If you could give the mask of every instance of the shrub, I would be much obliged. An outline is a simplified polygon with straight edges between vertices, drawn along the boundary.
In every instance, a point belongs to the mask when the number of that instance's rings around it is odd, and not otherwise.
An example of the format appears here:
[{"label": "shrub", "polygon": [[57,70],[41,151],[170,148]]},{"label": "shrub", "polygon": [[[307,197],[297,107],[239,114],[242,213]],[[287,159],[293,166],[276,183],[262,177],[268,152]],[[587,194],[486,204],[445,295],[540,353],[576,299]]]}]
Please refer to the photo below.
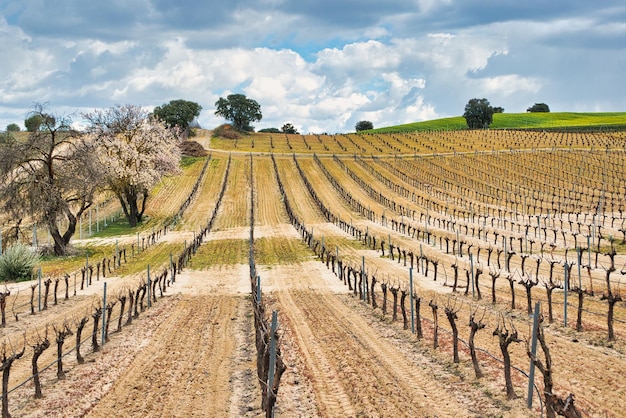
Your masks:
[{"label": "shrub", "polygon": [[220,137],[228,139],[237,139],[241,138],[240,133],[229,124],[223,124],[216,128],[213,132],[213,137]]},{"label": "shrub", "polygon": [[201,144],[196,141],[191,141],[187,140],[180,143],[179,146],[181,150],[182,155],[192,157],[202,157],[208,155],[208,153]]},{"label": "shrub", "polygon": [[8,248],[0,257],[0,281],[19,281],[30,280],[35,266],[39,263],[40,259],[39,255],[28,247],[22,244],[17,244]]}]

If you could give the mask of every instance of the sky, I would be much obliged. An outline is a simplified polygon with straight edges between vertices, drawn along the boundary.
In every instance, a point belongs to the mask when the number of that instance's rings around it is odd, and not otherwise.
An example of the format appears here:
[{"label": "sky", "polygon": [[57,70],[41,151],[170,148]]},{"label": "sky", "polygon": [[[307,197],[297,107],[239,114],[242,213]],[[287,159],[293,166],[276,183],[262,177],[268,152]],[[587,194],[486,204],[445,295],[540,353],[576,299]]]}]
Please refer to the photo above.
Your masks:
[{"label": "sky", "polygon": [[149,110],[177,99],[191,100],[204,107],[197,121],[203,128],[212,129],[226,121],[214,115],[216,100],[236,92],[260,103],[263,119],[253,124],[257,130],[291,123],[302,133],[331,133],[354,132],[357,121],[368,120],[378,127],[460,115],[470,98],[485,98],[508,113],[523,112],[535,103],[547,103],[552,111],[626,111],[626,3],[622,0],[583,1],[573,0],[275,0],[119,0],[97,1],[73,0],[0,0],[0,131],[12,122],[24,127],[24,119],[36,103],[46,104],[49,113],[71,117],[80,126],[84,112],[126,104],[139,105]]}]

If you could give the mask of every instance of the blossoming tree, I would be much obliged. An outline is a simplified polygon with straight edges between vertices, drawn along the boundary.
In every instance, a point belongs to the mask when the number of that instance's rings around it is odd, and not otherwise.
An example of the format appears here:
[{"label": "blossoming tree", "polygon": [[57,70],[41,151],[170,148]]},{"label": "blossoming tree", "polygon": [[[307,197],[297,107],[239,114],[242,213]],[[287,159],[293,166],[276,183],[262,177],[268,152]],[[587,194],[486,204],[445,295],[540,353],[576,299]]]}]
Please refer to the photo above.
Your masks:
[{"label": "blossoming tree", "polygon": [[178,173],[180,160],[179,137],[177,130],[167,128],[164,123],[151,116],[140,107],[132,105],[118,106],[103,110],[99,110],[83,115],[89,124],[88,132],[97,141],[97,156],[104,169],[106,183],[119,200],[125,215],[131,227],[141,223],[150,191],[164,175]]}]

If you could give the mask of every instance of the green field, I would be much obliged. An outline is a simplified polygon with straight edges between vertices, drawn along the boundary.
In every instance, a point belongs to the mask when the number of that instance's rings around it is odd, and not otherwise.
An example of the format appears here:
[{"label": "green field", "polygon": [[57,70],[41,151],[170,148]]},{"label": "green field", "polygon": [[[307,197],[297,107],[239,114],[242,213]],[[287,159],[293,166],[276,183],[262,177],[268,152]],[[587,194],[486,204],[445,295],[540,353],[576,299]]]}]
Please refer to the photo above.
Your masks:
[{"label": "green field", "polygon": [[[497,129],[573,129],[577,130],[596,129],[611,129],[626,130],[626,112],[588,113],[558,112],[548,113],[504,113],[494,114],[490,128]],[[367,132],[389,133],[394,132],[467,129],[465,119],[461,116],[426,121],[375,129]]]}]

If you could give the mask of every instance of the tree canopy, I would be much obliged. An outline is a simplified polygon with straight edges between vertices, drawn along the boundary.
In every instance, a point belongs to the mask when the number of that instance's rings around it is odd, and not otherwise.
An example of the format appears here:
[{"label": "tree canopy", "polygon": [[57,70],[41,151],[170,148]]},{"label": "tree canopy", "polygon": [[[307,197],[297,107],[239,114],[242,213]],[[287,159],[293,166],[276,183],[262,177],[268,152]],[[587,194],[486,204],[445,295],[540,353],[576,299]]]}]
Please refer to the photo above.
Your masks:
[{"label": "tree canopy", "polygon": [[490,104],[488,100],[484,98],[481,99],[473,98],[466,104],[463,116],[465,119],[469,129],[482,129],[486,128],[491,124],[493,119],[494,109]]},{"label": "tree canopy", "polygon": [[550,109],[548,105],[544,103],[535,103],[534,105],[528,108],[527,107],[527,112],[532,112],[530,113],[539,112],[550,112]]},{"label": "tree canopy", "polygon": [[356,123],[358,124],[355,125],[355,129],[357,132],[365,130],[369,130],[374,129],[374,126],[372,122],[370,121],[363,120]]},{"label": "tree canopy", "polygon": [[156,107],[153,112],[154,115],[170,127],[177,127],[186,133],[194,119],[198,117],[203,107],[197,103],[180,99],[181,100],[173,100],[166,104]]},{"label": "tree canopy", "polygon": [[288,134],[298,134],[298,132],[296,128],[290,123],[287,123],[283,125],[281,129],[283,133]]},{"label": "tree canopy", "polygon": [[[39,130],[42,125],[50,126],[55,124],[54,117],[48,114],[39,112],[40,111],[35,111],[28,114],[31,115],[27,117],[24,122],[27,132],[34,132]],[[44,106],[40,104],[34,105],[39,108],[43,108]],[[69,129],[69,126],[65,128]]]},{"label": "tree canopy", "polygon": [[142,221],[150,190],[164,175],[177,173],[179,169],[180,157],[179,139],[174,131],[168,129],[162,121],[150,116],[138,106],[126,105],[98,111],[83,115],[90,125],[88,131],[98,145],[97,157],[104,170],[104,178],[108,187],[118,198],[130,226],[135,226]]},{"label": "tree canopy", "polygon": [[252,99],[248,99],[244,94],[231,94],[225,99],[220,97],[218,101],[215,104],[216,108],[215,115],[223,117],[232,122],[235,128],[241,131],[254,131],[254,127],[250,123],[254,121],[260,121],[262,118],[261,107],[258,102]]},{"label": "tree canopy", "polygon": [[7,124],[6,131],[9,132],[18,132],[21,130],[19,126],[20,125],[14,124],[16,123],[12,123],[8,125]]}]

